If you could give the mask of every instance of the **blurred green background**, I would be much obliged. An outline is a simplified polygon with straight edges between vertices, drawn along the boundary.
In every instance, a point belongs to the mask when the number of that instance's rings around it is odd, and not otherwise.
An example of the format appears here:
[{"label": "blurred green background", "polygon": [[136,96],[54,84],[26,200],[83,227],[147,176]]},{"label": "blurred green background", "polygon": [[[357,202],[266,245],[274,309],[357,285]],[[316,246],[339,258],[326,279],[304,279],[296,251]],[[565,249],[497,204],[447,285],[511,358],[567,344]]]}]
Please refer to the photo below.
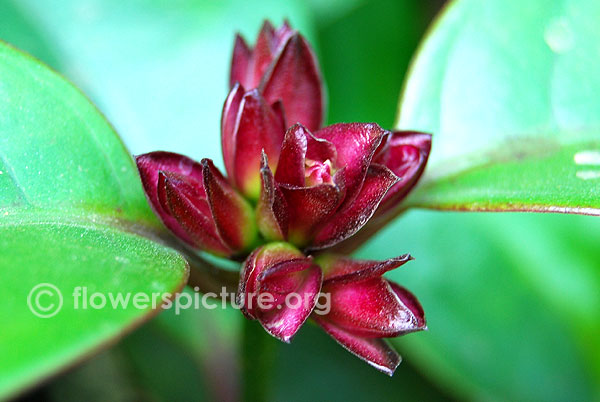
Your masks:
[{"label": "blurred green background", "polygon": [[[410,252],[417,259],[390,276],[416,293],[425,308],[430,330],[395,340],[405,360],[391,379],[379,373],[344,351],[315,326],[306,325],[290,345],[276,343],[275,366],[261,375],[271,383],[271,401],[361,401],[368,400],[409,401],[439,400],[592,401],[600,388],[600,247],[600,220],[592,217],[524,214],[498,214],[408,211],[357,252],[358,256],[379,259]],[[40,58],[75,83],[96,103],[114,125],[133,154],[161,149],[185,153],[195,158],[210,157],[221,163],[219,136],[220,109],[227,92],[226,83],[234,33],[239,30],[252,42],[264,17],[279,25],[285,16],[313,42],[323,70],[329,97],[328,121],[374,121],[390,129],[394,123],[398,98],[409,62],[432,19],[444,3],[440,1],[402,0],[268,1],[135,0],[1,0],[0,5],[0,38]],[[187,311],[178,317],[168,311],[100,355],[25,396],[23,400],[92,401],[121,400],[238,400],[242,315],[235,311]]]}]

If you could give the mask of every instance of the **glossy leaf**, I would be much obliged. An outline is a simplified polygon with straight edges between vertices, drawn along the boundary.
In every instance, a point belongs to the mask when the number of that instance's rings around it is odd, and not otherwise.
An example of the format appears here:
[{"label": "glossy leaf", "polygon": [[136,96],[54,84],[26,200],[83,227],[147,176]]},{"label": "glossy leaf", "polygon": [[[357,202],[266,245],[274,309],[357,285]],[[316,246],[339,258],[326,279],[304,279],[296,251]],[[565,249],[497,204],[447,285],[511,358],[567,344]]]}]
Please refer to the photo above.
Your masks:
[{"label": "glossy leaf", "polygon": [[[8,225],[5,220],[0,227],[0,267],[4,292],[1,298],[0,315],[6,324],[0,335],[0,351],[2,358],[0,369],[0,396],[5,397],[35,384],[57,370],[89,357],[105,344],[127,333],[158,311],[152,309],[150,304],[138,310],[133,303],[133,297],[152,299],[152,294],[176,293],[184,284],[186,264],[178,254],[135,234],[127,233],[109,226],[87,222],[66,222],[62,216],[59,222],[39,221],[35,215],[32,223],[21,219]],[[62,295],[62,308],[53,317],[45,318],[34,315],[28,305],[28,297],[33,288],[41,283],[54,285]],[[109,293],[130,295],[129,304],[112,309]],[[40,307],[45,308],[60,303],[58,296],[40,295]],[[102,306],[102,296],[93,296],[97,291],[107,299],[108,307],[95,309],[93,305]],[[88,307],[84,307],[84,287],[87,292]],[[78,287],[82,287],[80,297],[76,296]],[[158,299],[158,307],[163,299]]]},{"label": "glossy leaf", "polygon": [[[40,63],[4,44],[0,44],[0,271],[3,291],[0,297],[0,316],[5,324],[0,334],[0,399],[39,381],[61,368],[83,358],[148,318],[163,302],[137,309],[131,304],[122,308],[84,309],[82,298],[77,310],[73,294],[78,286],[87,287],[90,292],[139,292],[149,296],[153,292],[174,293],[182,287],[187,277],[187,264],[177,253],[140,235],[159,236],[160,228],[145,199],[133,160],[105,119],[77,89]],[[28,294],[39,283],[53,284],[63,295],[62,309],[53,317],[41,318],[33,314],[28,305]],[[40,302],[52,304],[51,296],[42,295]]]},{"label": "glossy leaf", "polygon": [[432,208],[466,210],[525,210],[593,214],[600,215],[600,113],[600,101],[597,95],[600,91],[600,33],[596,23],[600,17],[600,4],[593,0],[530,1],[525,4],[515,2],[458,0],[450,4],[425,41],[410,72],[400,105],[398,128],[415,129],[434,133],[432,152],[425,179],[408,204]]},{"label": "glossy leaf", "polygon": [[459,400],[521,400],[536,401],[595,400],[600,396],[598,343],[596,335],[600,329],[597,312],[600,308],[600,280],[597,274],[597,262],[600,257],[596,240],[600,232],[600,224],[595,217],[523,214],[472,214],[411,211],[385,229],[357,254],[362,258],[385,258],[393,255],[395,246],[400,243],[416,260],[388,274],[391,279],[410,289],[420,300],[427,315],[428,331],[399,338],[395,342],[405,361],[413,362],[438,383],[452,390]]}]

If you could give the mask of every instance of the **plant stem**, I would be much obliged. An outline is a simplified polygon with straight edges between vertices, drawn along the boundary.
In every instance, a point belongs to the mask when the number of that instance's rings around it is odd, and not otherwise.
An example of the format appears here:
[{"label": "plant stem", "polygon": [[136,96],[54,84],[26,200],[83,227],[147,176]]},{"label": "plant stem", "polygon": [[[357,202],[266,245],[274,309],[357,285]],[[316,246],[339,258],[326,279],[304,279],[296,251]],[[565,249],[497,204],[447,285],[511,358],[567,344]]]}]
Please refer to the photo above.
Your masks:
[{"label": "plant stem", "polygon": [[242,343],[242,383],[243,398],[244,402],[264,402],[269,400],[269,394],[272,376],[272,369],[274,365],[276,353],[277,340],[266,333],[265,331],[257,321],[244,320]]}]

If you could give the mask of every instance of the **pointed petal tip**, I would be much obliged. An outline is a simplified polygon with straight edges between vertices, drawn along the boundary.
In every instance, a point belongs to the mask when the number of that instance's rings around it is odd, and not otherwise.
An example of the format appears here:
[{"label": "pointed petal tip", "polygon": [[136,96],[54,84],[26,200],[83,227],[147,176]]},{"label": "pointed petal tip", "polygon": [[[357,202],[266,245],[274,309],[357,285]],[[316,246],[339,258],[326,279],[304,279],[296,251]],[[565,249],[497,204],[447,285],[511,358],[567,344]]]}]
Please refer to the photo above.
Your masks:
[{"label": "pointed petal tip", "polygon": [[289,344],[291,343],[291,341],[295,335],[295,333],[293,334],[288,334],[284,335],[274,332],[270,329],[262,322],[259,321],[264,330],[270,335],[276,339],[284,343]]},{"label": "pointed petal tip", "polygon": [[275,29],[272,23],[268,19],[264,19],[260,29],[261,33],[262,31],[269,32],[274,32],[275,30]]},{"label": "pointed petal tip", "polygon": [[240,31],[236,31],[234,35],[235,39],[236,42],[240,42],[240,43],[245,45],[246,43],[246,42],[243,36]]},{"label": "pointed petal tip", "polygon": [[264,148],[262,148],[261,153],[261,157],[260,170],[261,174],[263,174],[271,172],[271,171],[268,165],[268,157],[266,153]]},{"label": "pointed petal tip", "polygon": [[230,88],[237,81],[246,82],[246,80],[250,66],[252,56],[252,52],[243,37],[238,33],[236,33],[234,41],[229,79]]},{"label": "pointed petal tip", "polygon": [[348,351],[378,370],[390,376],[392,376],[401,361],[401,357],[386,339],[378,338],[367,338],[356,335],[332,324],[321,318],[313,318],[332,338]]},{"label": "pointed petal tip", "polygon": [[214,164],[212,160],[207,158],[203,158],[200,162],[200,164],[202,168],[203,178],[205,182],[206,180],[207,175],[208,176],[212,176],[213,174],[213,168],[215,168]]},{"label": "pointed petal tip", "polygon": [[338,283],[336,284],[358,282],[380,277],[385,273],[401,266],[412,260],[411,254],[407,254],[381,261],[375,260],[358,260],[344,255],[332,254],[323,254],[317,258],[317,262],[322,268],[325,274],[324,279],[325,284],[329,284]]},{"label": "pointed petal tip", "polygon": [[402,359],[401,355],[397,354],[397,360],[393,362],[390,366],[381,366],[368,362],[370,364],[378,370],[383,373],[390,377],[394,375],[396,370],[401,363]]},{"label": "pointed petal tip", "polygon": [[280,51],[267,73],[263,76],[259,86],[264,94],[265,98],[271,103],[281,99],[283,103],[287,118],[290,123],[300,122],[306,125],[310,130],[317,130],[321,125],[323,118],[324,100],[322,79],[317,60],[309,44],[298,32],[289,30],[281,34],[285,39]]}]

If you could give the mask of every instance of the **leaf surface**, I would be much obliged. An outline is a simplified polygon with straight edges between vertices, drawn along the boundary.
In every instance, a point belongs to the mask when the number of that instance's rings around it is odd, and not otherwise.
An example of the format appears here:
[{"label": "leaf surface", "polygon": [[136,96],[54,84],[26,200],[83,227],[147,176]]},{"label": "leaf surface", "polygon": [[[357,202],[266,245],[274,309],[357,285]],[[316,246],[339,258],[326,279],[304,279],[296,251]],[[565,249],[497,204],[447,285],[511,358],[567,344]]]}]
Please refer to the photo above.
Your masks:
[{"label": "leaf surface", "polygon": [[409,201],[409,205],[439,209],[498,211],[515,210],[600,214],[600,100],[597,95],[600,91],[600,34],[596,23],[600,17],[600,4],[592,0],[571,0],[515,2],[458,0],[451,3],[431,30],[412,66],[399,107],[398,128],[428,131],[434,134],[430,165],[421,186]]},{"label": "leaf surface", "polygon": [[[174,251],[146,237],[158,238],[162,232],[145,199],[133,160],[112,128],[90,102],[74,87],[42,64],[0,42],[0,272],[3,290],[0,300],[0,316],[5,324],[0,332],[0,398],[12,395],[92,353],[103,345],[117,338],[157,312],[164,300],[157,296],[154,305],[151,300],[153,293],[166,297],[180,290],[187,278],[188,268],[184,259]],[[124,304],[112,304],[118,294],[131,298]],[[137,305],[133,303],[136,294],[140,294]]]}]

